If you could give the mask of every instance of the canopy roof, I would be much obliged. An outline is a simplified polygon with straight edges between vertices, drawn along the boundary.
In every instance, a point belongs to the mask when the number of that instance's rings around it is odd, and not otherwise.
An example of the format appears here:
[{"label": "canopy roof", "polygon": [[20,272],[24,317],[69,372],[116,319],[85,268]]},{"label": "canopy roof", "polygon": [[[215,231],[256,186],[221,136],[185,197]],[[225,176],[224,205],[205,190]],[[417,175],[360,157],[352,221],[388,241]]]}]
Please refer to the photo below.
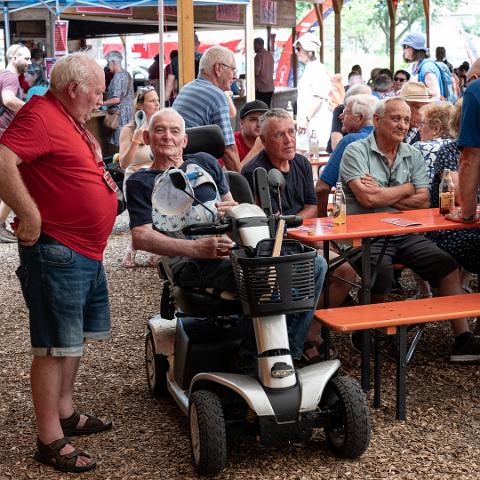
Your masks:
[{"label": "canopy roof", "polygon": [[[102,0],[98,1],[92,0],[14,0],[10,1],[0,1],[0,5],[4,11],[12,12],[33,7],[46,7],[53,11],[57,16],[61,14],[63,10],[70,7],[79,6],[99,7],[115,9],[128,8],[126,7],[158,6],[158,0]],[[193,0],[193,5],[210,5],[233,4],[248,4],[251,0]],[[163,0],[164,6],[176,6],[176,0]]]}]

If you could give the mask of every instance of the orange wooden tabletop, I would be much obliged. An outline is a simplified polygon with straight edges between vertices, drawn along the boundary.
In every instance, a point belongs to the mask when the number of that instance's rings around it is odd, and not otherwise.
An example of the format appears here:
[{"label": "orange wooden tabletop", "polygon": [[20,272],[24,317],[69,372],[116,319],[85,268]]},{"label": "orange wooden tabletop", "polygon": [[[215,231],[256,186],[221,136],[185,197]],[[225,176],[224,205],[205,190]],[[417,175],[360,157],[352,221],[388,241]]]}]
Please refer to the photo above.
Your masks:
[{"label": "orange wooden tabletop", "polygon": [[[347,215],[346,223],[342,225],[334,225],[331,217],[305,219],[301,227],[288,230],[288,237],[296,239],[307,243],[316,241],[350,239],[410,233],[416,233],[443,230],[480,227],[480,222],[466,224],[453,222],[440,215],[437,207],[429,209],[424,209],[351,215]],[[388,218],[398,218],[408,221],[414,221],[421,224],[403,227],[381,221]]]}]

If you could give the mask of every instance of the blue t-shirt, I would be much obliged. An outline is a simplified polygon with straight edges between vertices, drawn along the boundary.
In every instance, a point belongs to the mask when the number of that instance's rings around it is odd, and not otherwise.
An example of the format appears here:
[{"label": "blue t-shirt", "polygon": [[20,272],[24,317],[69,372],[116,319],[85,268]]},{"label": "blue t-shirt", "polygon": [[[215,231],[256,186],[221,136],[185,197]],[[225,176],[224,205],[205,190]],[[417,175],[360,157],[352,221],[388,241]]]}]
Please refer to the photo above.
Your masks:
[{"label": "blue t-shirt", "polygon": [[[127,181],[128,198],[127,207],[130,218],[130,228],[134,228],[143,225],[152,223],[152,203],[151,199],[156,177],[163,172],[159,170],[149,169],[142,169],[130,176]],[[216,159],[210,155],[205,153],[198,153],[184,156],[184,162],[180,168],[185,169],[188,164],[193,163],[200,165],[203,168],[211,175],[217,186],[219,193],[223,196],[229,192],[229,188],[224,175]],[[211,185],[206,184],[195,189],[195,195],[197,199],[203,203],[215,197],[216,193]]]},{"label": "blue t-shirt", "polygon": [[463,147],[480,147],[480,79],[477,79],[468,86],[464,94],[463,100],[461,121],[460,132],[457,144],[460,150]]},{"label": "blue t-shirt", "polygon": [[[290,171],[283,174],[285,181],[285,188],[281,195],[282,209],[284,215],[295,215],[307,205],[317,205],[311,166],[308,160],[297,153],[294,158],[290,162]],[[263,167],[267,172],[275,167],[271,163],[265,151],[263,151],[244,167],[241,172],[248,180],[253,192],[253,173],[256,168]],[[271,195],[272,208],[275,213],[280,211],[278,204],[277,198],[273,195]]]},{"label": "blue t-shirt", "polygon": [[366,137],[373,131],[373,125],[369,125],[362,128],[360,131],[348,134],[338,143],[322,173],[320,179],[332,187],[338,182],[341,160],[345,149],[349,144]]},{"label": "blue t-shirt", "polygon": [[445,95],[443,88],[443,84],[440,69],[432,59],[426,59],[422,60],[418,66],[418,81],[424,83],[425,83],[425,77],[428,72],[434,74],[437,79],[439,86],[441,95]]}]

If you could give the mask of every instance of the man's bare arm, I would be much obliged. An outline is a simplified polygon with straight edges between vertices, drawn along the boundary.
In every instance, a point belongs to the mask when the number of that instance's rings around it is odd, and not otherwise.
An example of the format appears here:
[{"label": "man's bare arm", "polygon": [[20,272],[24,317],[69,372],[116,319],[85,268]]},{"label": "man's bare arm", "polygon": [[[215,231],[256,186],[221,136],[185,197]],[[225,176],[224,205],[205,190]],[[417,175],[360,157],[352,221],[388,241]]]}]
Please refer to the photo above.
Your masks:
[{"label": "man's bare arm", "polygon": [[313,218],[316,217],[317,213],[317,205],[304,205],[304,207],[301,211],[297,212],[297,215],[305,219],[309,218]]},{"label": "man's bare arm", "polygon": [[10,110],[16,113],[17,112],[22,108],[25,103],[25,102],[17,97],[13,91],[9,90],[4,90],[6,91],[2,91],[2,104]]},{"label": "man's bare arm", "polygon": [[236,144],[225,145],[225,151],[223,157],[226,169],[232,171],[240,172],[240,162]]},{"label": "man's bare arm", "polygon": [[415,187],[410,183],[406,183],[401,185],[389,187],[381,187],[368,181],[366,182],[362,180],[366,177],[362,177],[362,179],[354,179],[347,184],[354,194],[358,202],[365,208],[378,208],[392,206],[396,203],[405,198],[415,194]]},{"label": "man's bare arm", "polygon": [[459,186],[458,190],[459,202],[461,206],[462,217],[467,218],[472,217],[476,212],[476,207],[477,201],[476,196],[478,187],[480,183],[480,148],[474,147],[463,147],[460,159],[460,164],[458,176],[458,180]]},{"label": "man's bare arm", "polygon": [[21,177],[18,166],[22,161],[14,152],[4,145],[0,145],[0,198],[15,211],[15,213],[19,220],[19,224],[15,233],[23,245],[33,245],[37,241],[40,234],[41,224],[41,220],[40,213],[33,199],[29,193]]},{"label": "man's bare arm", "polygon": [[417,190],[415,194],[405,198],[399,201],[392,205],[395,208],[401,210],[428,208],[430,203],[430,192],[428,188],[422,188]]},{"label": "man's bare arm", "polygon": [[257,137],[253,146],[249,152],[247,154],[242,161],[241,166],[242,164],[242,168],[251,160],[257,156],[264,148],[263,144],[260,137]]},{"label": "man's bare arm", "polygon": [[441,95],[441,93],[439,83],[437,78],[434,73],[429,72],[425,76],[424,82],[427,87],[434,98],[439,99]]}]

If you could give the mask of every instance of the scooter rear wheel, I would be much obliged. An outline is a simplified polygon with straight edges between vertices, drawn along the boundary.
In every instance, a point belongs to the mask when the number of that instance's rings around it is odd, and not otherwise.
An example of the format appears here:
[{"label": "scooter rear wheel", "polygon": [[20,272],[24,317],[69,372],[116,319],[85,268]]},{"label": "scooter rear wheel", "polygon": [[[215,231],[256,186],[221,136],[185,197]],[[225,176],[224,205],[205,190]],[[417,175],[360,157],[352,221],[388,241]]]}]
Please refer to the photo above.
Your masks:
[{"label": "scooter rear wheel", "polygon": [[325,429],[326,439],[329,446],[337,457],[354,459],[363,454],[368,447],[370,439],[371,429],[368,407],[365,396],[358,382],[346,376],[338,376],[330,380],[321,401],[321,409],[330,412]]},{"label": "scooter rear wheel", "polygon": [[220,473],[225,467],[227,446],[226,429],[222,405],[218,396],[214,393],[208,390],[199,390],[192,393],[189,404],[189,418],[191,435],[192,455],[195,469],[198,474],[207,474],[212,475]]},{"label": "scooter rear wheel", "polygon": [[165,355],[157,354],[155,350],[155,345],[152,332],[149,330],[146,336],[145,343],[145,349],[146,371],[147,382],[150,392],[155,396],[164,396],[168,393],[167,384],[167,373],[169,369],[169,363],[167,358]]}]

